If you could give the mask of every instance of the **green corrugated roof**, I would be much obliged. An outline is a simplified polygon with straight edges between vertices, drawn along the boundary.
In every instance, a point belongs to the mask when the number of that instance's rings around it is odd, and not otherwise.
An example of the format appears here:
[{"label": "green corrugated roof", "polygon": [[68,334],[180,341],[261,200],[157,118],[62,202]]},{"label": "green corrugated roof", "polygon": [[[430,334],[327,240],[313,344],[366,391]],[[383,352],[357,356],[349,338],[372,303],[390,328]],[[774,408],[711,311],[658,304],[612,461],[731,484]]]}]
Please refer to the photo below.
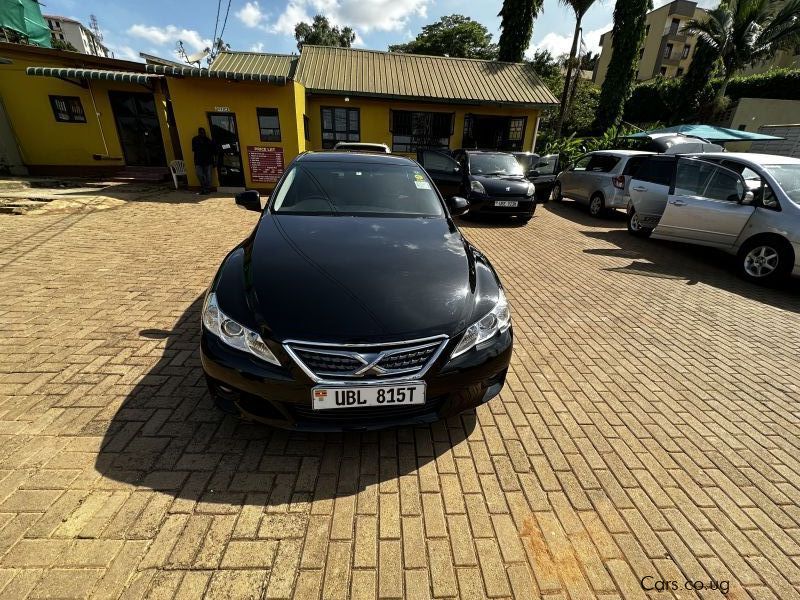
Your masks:
[{"label": "green corrugated roof", "polygon": [[184,66],[174,66],[159,64],[146,64],[147,73],[152,73],[180,77],[189,77],[208,78],[263,82],[283,85],[287,82],[294,67],[290,64],[287,69],[287,61],[276,60],[280,58],[292,58],[291,56],[277,55],[258,55],[247,53],[254,57],[263,57],[265,60],[232,60],[227,57],[231,54],[246,54],[244,53],[221,53],[212,64],[211,68],[201,68],[188,65]]},{"label": "green corrugated roof", "polygon": [[271,76],[288,79],[293,76],[296,61],[299,57],[295,55],[275,54],[248,52],[222,52],[216,58],[209,69],[211,72],[218,71],[234,72],[249,75]]},{"label": "green corrugated roof", "polygon": [[26,75],[82,79],[101,80],[147,84],[151,78],[160,77],[152,74],[96,69],[57,67],[30,67],[26,68]]},{"label": "green corrugated roof", "polygon": [[304,45],[294,78],[312,92],[321,92],[401,98],[419,98],[443,101],[462,101],[466,103],[496,103],[540,106],[558,104],[557,100],[530,66],[522,63],[515,63],[394,53],[377,51]]}]

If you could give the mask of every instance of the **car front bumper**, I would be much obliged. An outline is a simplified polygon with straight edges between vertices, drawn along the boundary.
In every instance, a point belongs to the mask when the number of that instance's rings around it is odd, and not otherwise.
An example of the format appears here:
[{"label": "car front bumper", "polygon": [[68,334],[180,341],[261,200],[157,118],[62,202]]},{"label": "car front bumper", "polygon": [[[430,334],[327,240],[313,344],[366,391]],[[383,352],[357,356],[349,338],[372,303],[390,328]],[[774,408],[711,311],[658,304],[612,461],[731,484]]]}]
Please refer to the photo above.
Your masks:
[{"label": "car front bumper", "polygon": [[[468,199],[470,204],[468,212],[474,215],[481,214],[485,215],[492,214],[512,216],[532,216],[535,210],[536,197],[516,196],[505,197],[501,196],[496,197],[471,194]],[[495,202],[505,202],[508,201],[517,202],[517,207],[495,206]]]},{"label": "car front bumper", "polygon": [[[278,358],[287,368],[270,365],[242,352],[230,348],[204,329],[201,338],[201,355],[202,365],[211,391],[240,412],[244,418],[281,428],[309,431],[336,431],[381,429],[388,427],[425,424],[454,415],[487,402],[499,393],[504,384],[512,350],[513,334],[511,328],[478,348],[473,349],[453,360],[447,360],[458,340],[449,340],[444,350],[422,379],[426,385],[426,403],[422,405],[339,408],[315,411],[312,407],[312,389],[318,384],[305,374],[288,354],[282,352]],[[358,381],[350,380],[341,383],[358,385]],[[387,385],[402,382],[386,381]],[[407,381],[419,381],[411,377]]]}]

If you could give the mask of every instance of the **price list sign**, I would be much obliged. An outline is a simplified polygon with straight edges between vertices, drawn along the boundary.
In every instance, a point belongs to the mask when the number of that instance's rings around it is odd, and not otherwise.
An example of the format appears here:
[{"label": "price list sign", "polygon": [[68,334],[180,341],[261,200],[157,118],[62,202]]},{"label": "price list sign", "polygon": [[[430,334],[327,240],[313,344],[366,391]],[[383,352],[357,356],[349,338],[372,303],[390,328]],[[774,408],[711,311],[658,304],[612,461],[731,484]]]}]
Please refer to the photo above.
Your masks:
[{"label": "price list sign", "polygon": [[247,146],[250,175],[253,183],[276,183],[284,172],[284,162],[283,149],[278,147]]}]

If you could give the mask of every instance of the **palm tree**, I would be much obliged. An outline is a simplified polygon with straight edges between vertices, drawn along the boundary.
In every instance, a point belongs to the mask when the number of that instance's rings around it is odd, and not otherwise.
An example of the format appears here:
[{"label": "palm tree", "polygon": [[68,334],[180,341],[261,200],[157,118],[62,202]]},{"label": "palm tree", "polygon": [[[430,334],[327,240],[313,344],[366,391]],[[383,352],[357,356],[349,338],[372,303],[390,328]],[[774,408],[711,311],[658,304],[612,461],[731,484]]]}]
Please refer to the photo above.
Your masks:
[{"label": "palm tree", "polygon": [[[572,8],[575,14],[576,21],[572,45],[567,65],[567,69],[556,128],[554,133],[556,138],[560,136],[566,114],[573,68],[575,67],[575,59],[578,47],[578,43],[581,32],[581,23],[583,18],[588,10],[593,4],[595,0],[558,0],[563,4]],[[799,2],[800,0],[792,0]]]},{"label": "palm tree", "polygon": [[800,0],[725,0],[716,8],[708,12],[708,18],[688,21],[683,32],[696,35],[713,49],[722,65],[723,80],[714,100],[716,106],[721,106],[729,82],[736,72],[757,61],[771,58],[777,51],[795,46],[800,43]]},{"label": "palm tree", "polygon": [[614,9],[614,20],[611,36],[612,52],[606,76],[602,86],[596,121],[597,128],[602,131],[620,123],[625,103],[631,95],[639,58],[639,52],[645,39],[646,18],[647,12],[653,8],[652,0],[617,0]]},{"label": "palm tree", "polygon": [[499,16],[501,17],[501,34],[499,42],[499,60],[510,62],[521,62],[531,39],[534,21],[541,11],[544,0],[504,0]]}]

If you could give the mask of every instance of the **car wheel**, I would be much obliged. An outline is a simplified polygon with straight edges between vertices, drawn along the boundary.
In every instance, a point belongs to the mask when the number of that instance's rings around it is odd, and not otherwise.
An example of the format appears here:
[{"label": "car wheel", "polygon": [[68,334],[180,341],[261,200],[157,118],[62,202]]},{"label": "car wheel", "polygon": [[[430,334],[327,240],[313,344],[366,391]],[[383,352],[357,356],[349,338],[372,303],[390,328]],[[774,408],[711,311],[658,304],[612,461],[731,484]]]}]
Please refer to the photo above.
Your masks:
[{"label": "car wheel", "polygon": [[562,196],[561,183],[556,182],[551,193],[551,199],[555,202],[561,202],[563,198]]},{"label": "car wheel", "polygon": [[651,235],[652,229],[643,226],[640,221],[638,215],[635,210],[631,210],[628,215],[627,226],[629,233],[637,237],[647,238]]},{"label": "car wheel", "polygon": [[589,212],[591,216],[598,218],[602,216],[604,212],[605,208],[604,200],[601,194],[595,194],[590,198],[589,207]]},{"label": "car wheel", "polygon": [[738,254],[738,265],[740,273],[746,279],[758,283],[768,285],[779,281],[787,276],[793,267],[793,253],[788,243],[779,238],[761,239],[749,241],[743,245]]}]

